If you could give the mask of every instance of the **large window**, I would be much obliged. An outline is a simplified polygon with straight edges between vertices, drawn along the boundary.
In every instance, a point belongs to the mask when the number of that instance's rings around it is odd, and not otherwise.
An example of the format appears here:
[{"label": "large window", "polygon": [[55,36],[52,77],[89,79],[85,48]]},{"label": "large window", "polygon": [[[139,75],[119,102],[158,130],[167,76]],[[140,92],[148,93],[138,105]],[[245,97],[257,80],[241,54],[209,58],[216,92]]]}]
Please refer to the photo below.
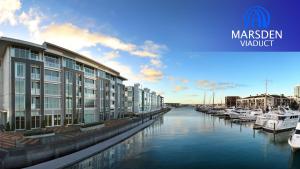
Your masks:
[{"label": "large window", "polygon": [[49,67],[60,68],[60,63],[59,58],[53,56],[45,55],[44,57],[45,63],[44,61],[45,65],[45,66]]},{"label": "large window", "polygon": [[60,95],[60,84],[56,84],[46,83],[44,85],[44,90],[46,95]]},{"label": "large window", "polygon": [[52,115],[45,115],[45,126],[52,126]]},{"label": "large window", "polygon": [[20,94],[25,94],[25,81],[26,80],[22,79],[17,78],[16,80],[15,78],[15,93]]},{"label": "large window", "polygon": [[31,109],[40,109],[40,97],[32,97],[31,100]]},{"label": "large window", "polygon": [[15,57],[24,58],[29,58],[30,52],[30,50],[28,48],[18,47],[15,46],[11,48],[11,56]]},{"label": "large window", "polygon": [[16,114],[15,120],[16,120],[15,124],[15,128],[18,129],[25,129],[25,112],[23,111],[16,111],[15,115]]},{"label": "large window", "polygon": [[61,99],[59,98],[45,97],[44,104],[45,109],[60,109],[61,105]]},{"label": "large window", "polygon": [[25,64],[23,63],[16,62],[15,65],[15,77],[18,78],[25,78]]},{"label": "large window", "polygon": [[37,80],[41,79],[40,78],[40,68],[38,67],[31,67],[31,78]]},{"label": "large window", "polygon": [[75,69],[75,61],[70,59],[65,58],[64,61],[64,66],[71,69]]},{"label": "large window", "polygon": [[15,110],[21,110],[19,111],[25,110],[25,95],[23,94],[16,94],[15,97]]},{"label": "large window", "polygon": [[84,71],[85,75],[93,77],[95,76],[95,70],[93,68],[85,67],[84,66]]},{"label": "large window", "polygon": [[88,107],[86,108],[91,107],[95,107],[95,100],[93,99],[85,99],[84,103],[85,101],[85,107]]},{"label": "large window", "polygon": [[84,83],[85,87],[91,88],[95,88],[95,81],[94,80],[85,78],[85,79]]},{"label": "large window", "polygon": [[41,124],[40,126],[41,120],[40,121],[41,117],[41,116],[31,116],[31,128],[40,128]]},{"label": "large window", "polygon": [[60,80],[60,73],[58,71],[46,70],[45,71],[45,80],[48,81],[52,81],[59,82]]},{"label": "large window", "polygon": [[31,94],[35,95],[39,95],[40,93],[40,82],[33,81],[32,83],[31,81]]},{"label": "large window", "polygon": [[61,125],[61,115],[54,115],[54,125],[56,126]]}]

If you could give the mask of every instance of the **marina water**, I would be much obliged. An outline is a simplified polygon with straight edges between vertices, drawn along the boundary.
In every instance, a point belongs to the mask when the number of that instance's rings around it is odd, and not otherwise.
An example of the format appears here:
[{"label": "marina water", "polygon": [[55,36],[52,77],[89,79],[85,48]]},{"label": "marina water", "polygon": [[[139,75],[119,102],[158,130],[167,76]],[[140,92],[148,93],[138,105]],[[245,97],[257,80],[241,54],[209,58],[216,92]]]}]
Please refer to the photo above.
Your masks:
[{"label": "marina water", "polygon": [[291,149],[287,142],[291,132],[286,132],[274,135],[274,134],[252,129],[252,123],[239,124],[231,123],[230,120],[225,120],[195,111],[193,107],[185,107],[173,109],[162,117],[152,125],[124,141],[102,152],[75,164],[69,168],[86,168],[127,169],[196,169],[200,168],[207,169],[241,169],[239,168],[248,169],[260,168],[269,169],[300,169],[300,152],[292,153]]}]

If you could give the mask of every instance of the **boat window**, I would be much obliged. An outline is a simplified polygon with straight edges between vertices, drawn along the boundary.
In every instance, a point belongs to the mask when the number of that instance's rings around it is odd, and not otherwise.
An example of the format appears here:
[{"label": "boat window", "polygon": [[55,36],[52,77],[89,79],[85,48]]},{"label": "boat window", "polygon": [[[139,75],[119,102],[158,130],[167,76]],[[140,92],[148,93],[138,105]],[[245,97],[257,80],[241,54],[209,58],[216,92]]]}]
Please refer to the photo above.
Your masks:
[{"label": "boat window", "polygon": [[300,130],[296,130],[295,133],[296,134],[300,134]]},{"label": "boat window", "polygon": [[280,120],[284,120],[286,118],[283,116],[279,116],[278,119]]}]

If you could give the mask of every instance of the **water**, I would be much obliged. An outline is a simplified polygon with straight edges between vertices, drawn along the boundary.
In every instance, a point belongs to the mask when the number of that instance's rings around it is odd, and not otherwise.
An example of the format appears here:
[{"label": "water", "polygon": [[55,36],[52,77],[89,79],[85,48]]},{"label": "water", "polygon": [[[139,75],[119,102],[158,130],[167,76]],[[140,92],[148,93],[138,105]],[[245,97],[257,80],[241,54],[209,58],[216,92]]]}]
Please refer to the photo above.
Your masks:
[{"label": "water", "polygon": [[233,124],[229,121],[194,111],[191,106],[186,108],[181,108],[173,109],[152,125],[128,139],[119,144],[112,147],[103,152],[82,161],[69,168],[86,168],[129,169],[220,169],[254,169],[258,168],[269,169],[300,169],[300,152],[296,153],[292,153],[287,141],[291,132],[287,132],[275,135],[259,131],[253,131],[251,123],[241,125],[237,124]]}]

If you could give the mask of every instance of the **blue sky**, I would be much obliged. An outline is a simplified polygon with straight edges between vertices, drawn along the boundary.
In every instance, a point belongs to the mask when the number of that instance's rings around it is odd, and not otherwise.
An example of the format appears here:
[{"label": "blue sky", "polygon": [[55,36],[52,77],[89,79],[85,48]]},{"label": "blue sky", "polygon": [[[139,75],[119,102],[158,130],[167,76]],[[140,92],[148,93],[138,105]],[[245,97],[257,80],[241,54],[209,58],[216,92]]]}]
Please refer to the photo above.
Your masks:
[{"label": "blue sky", "polygon": [[[132,84],[137,82],[164,95],[166,102],[201,103],[206,90],[208,99],[211,93],[210,89],[215,88],[218,103],[226,95],[236,95],[245,96],[263,93],[265,89],[265,79],[269,80],[269,93],[292,95],[294,85],[300,83],[300,76],[298,77],[298,66],[300,59],[297,49],[299,35],[293,33],[300,28],[300,24],[295,24],[294,19],[300,15],[296,8],[297,1],[288,0],[284,4],[276,0],[263,1],[256,0],[248,1],[232,0],[228,1],[216,0],[207,1],[151,0],[107,0],[91,1],[69,0],[62,1],[50,0],[46,1],[32,0],[0,0],[0,35],[41,43],[48,41],[78,52],[92,58],[117,70],[130,80],[125,84]],[[272,18],[272,27],[283,29],[285,38],[277,43],[276,47],[266,49],[266,51],[282,51],[280,52],[264,52],[265,49],[259,49],[254,52],[250,49],[241,48],[235,41],[231,40],[231,30],[242,26],[242,14],[250,5],[264,5],[270,11]]]}]

